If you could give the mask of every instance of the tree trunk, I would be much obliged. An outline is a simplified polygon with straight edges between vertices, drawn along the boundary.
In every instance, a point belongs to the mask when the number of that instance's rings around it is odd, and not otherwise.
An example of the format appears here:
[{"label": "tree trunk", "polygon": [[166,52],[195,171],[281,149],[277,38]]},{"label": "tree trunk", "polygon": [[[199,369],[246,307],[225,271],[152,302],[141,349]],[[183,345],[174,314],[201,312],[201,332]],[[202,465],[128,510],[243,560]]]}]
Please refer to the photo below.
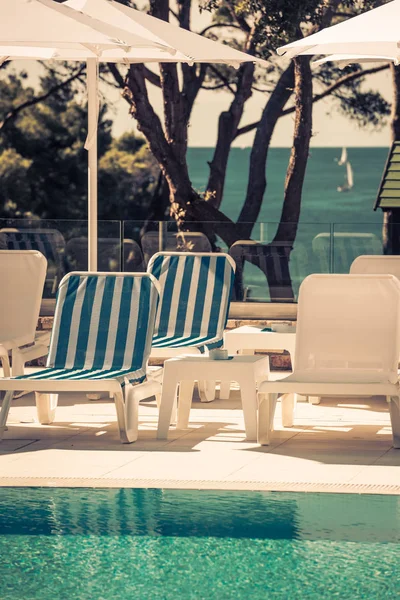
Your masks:
[{"label": "tree trunk", "polygon": [[267,102],[257,128],[250,156],[250,163],[248,184],[245,202],[239,216],[237,223],[240,224],[239,230],[242,239],[249,239],[251,235],[254,224],[257,220],[262,204],[267,184],[266,177],[266,166],[269,148],[272,136],[277,122],[281,115],[283,109],[293,92],[294,82],[294,64],[292,61],[287,69],[283,72],[275,88]]},{"label": "tree trunk", "polygon": [[[384,254],[391,255],[400,255],[400,209],[391,209],[383,211],[383,224],[382,233]],[[393,97],[391,117],[392,142],[400,140],[400,67],[392,64],[390,66],[392,76],[393,88]]]},{"label": "tree trunk", "polygon": [[164,221],[168,220],[168,214],[170,202],[169,199],[169,189],[168,184],[163,174],[160,172],[155,190],[152,196],[146,220],[143,225],[141,232],[141,236],[146,232],[154,229],[154,223],[160,221]]},{"label": "tree trunk", "polygon": [[212,161],[209,162],[210,172],[209,178],[206,190],[206,197],[209,203],[214,207],[219,208],[222,201],[227,167],[231,146],[236,136],[237,131],[244,109],[246,101],[251,97],[254,72],[255,67],[253,63],[245,63],[240,67],[236,94],[228,111],[223,111],[220,115],[218,125],[218,135],[217,142]]},{"label": "tree trunk", "polygon": [[170,192],[171,212],[176,220],[179,228],[188,231],[192,230],[203,231],[209,236],[213,231],[223,239],[225,243],[229,246],[239,239],[235,224],[219,210],[205,202],[193,188],[191,182],[185,157],[180,152],[181,144],[175,145],[167,140],[160,121],[149,100],[146,85],[143,65],[136,64],[131,66],[128,72],[126,83],[125,93],[131,106],[130,112],[137,122],[139,131],[143,133],[148,142],[150,150],[158,162],[162,172],[168,183]]},{"label": "tree trunk", "polygon": [[289,267],[290,256],[296,237],[300,215],[302,192],[307,163],[312,132],[312,76],[309,57],[296,57],[294,61],[295,93],[295,120],[294,139],[286,177],[284,199],[281,217],[277,232],[271,245],[272,252],[276,254],[281,266],[281,281],[277,281],[275,274],[272,270],[268,275],[268,282],[270,289],[271,300],[275,300],[275,289],[282,298],[282,288],[286,300],[294,300],[294,296]]}]

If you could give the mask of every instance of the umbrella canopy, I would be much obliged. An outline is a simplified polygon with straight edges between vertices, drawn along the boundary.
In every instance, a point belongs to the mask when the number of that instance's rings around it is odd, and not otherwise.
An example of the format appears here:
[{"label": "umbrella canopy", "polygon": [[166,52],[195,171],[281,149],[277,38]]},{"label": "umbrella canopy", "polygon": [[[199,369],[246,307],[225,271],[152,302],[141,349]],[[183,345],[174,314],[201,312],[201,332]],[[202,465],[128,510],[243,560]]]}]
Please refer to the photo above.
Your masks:
[{"label": "umbrella canopy", "polygon": [[319,32],[297,41],[278,48],[278,54],[293,57],[299,55],[322,54],[339,54],[371,56],[389,56],[395,58],[400,57],[400,31],[399,27],[400,17],[400,0],[395,0],[382,6],[349,19],[338,24],[324,29]]},{"label": "umbrella canopy", "polygon": [[317,65],[324,64],[328,62],[336,62],[340,67],[344,67],[351,64],[358,63],[386,63],[393,62],[398,65],[398,59],[394,57],[381,55],[374,56],[372,55],[362,55],[340,54],[335,54],[333,55],[329,55],[313,62],[313,64]]},{"label": "umbrella canopy", "polygon": [[89,48],[96,54],[107,48],[118,48],[127,49],[131,46],[145,48],[160,48],[173,52],[173,48],[168,44],[163,43],[156,35],[150,34],[143,37],[132,29],[126,31],[71,8],[66,5],[49,0],[0,0],[0,44],[14,46],[41,46],[80,50]]},{"label": "umbrella canopy", "polygon": [[88,150],[88,206],[89,270],[97,271],[97,130],[98,108],[98,62],[120,62],[124,63],[145,62],[205,62],[222,63],[238,66],[243,62],[267,63],[263,60],[185,30],[115,2],[107,0],[73,0],[60,4],[50,0],[0,0],[0,60],[19,58],[87,61],[88,119],[88,136],[85,146]]},{"label": "umbrella canopy", "polygon": [[267,63],[250,55],[232,48],[227,45],[219,43],[149,15],[141,11],[133,9],[113,0],[68,0],[65,4],[70,7],[80,11],[84,14],[111,24],[116,27],[129,31],[137,31],[143,36],[154,36],[184,55],[189,58],[189,62],[199,62],[222,63],[238,66],[244,62],[256,62]]}]

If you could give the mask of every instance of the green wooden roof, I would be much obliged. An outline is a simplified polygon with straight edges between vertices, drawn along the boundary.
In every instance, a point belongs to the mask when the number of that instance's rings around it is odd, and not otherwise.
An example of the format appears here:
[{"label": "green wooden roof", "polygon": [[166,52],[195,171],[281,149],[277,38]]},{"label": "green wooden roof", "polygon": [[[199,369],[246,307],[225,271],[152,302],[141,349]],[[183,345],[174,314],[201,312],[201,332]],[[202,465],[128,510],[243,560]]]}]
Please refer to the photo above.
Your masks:
[{"label": "green wooden roof", "polygon": [[379,206],[382,210],[394,208],[400,208],[400,141],[395,141],[390,149],[377,197],[374,208],[375,211]]}]

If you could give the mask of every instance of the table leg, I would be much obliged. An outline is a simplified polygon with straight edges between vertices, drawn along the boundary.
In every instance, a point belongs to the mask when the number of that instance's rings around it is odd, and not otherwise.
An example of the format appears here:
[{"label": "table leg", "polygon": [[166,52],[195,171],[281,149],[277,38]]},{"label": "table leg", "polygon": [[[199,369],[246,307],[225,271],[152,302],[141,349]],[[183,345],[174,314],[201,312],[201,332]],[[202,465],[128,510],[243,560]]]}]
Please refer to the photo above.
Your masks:
[{"label": "table leg", "polygon": [[[169,427],[170,426],[173,409],[176,399],[178,381],[171,372],[171,374],[164,372],[161,399],[159,413],[157,435],[157,439],[167,439]],[[168,370],[166,366],[164,370]]]},{"label": "table leg", "polygon": [[184,380],[180,382],[179,391],[178,411],[177,420],[177,429],[185,429],[188,427],[191,405],[193,396],[194,380]]},{"label": "table leg", "polygon": [[281,397],[282,415],[282,423],[284,427],[293,427],[294,419],[294,414],[296,405],[297,395],[292,393],[293,394],[285,394]]},{"label": "table leg", "polygon": [[230,393],[230,387],[231,383],[229,380],[225,380],[220,382],[220,389],[219,398],[221,399],[225,399],[225,400],[229,399]]},{"label": "table leg", "polygon": [[257,439],[257,392],[254,378],[253,376],[244,378],[238,381],[240,386],[242,406],[245,424],[246,438],[252,441]]},{"label": "table leg", "polygon": [[269,394],[259,393],[258,396],[258,425],[257,440],[260,445],[270,445],[273,429],[273,424],[276,405],[278,394],[274,393]]}]

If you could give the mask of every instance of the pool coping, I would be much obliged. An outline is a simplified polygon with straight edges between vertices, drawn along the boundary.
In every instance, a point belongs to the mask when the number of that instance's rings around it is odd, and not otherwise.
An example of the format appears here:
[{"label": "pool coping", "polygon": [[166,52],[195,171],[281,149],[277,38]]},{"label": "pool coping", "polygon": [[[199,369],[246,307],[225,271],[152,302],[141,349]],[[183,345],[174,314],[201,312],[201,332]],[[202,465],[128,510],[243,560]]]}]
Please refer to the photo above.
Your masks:
[{"label": "pool coping", "polygon": [[253,491],[292,492],[364,494],[400,495],[400,485],[359,484],[343,483],[280,482],[236,481],[149,479],[134,479],[122,478],[118,479],[106,478],[75,478],[19,477],[0,478],[0,487],[49,487],[72,488],[154,488],[192,490],[212,490]]}]

